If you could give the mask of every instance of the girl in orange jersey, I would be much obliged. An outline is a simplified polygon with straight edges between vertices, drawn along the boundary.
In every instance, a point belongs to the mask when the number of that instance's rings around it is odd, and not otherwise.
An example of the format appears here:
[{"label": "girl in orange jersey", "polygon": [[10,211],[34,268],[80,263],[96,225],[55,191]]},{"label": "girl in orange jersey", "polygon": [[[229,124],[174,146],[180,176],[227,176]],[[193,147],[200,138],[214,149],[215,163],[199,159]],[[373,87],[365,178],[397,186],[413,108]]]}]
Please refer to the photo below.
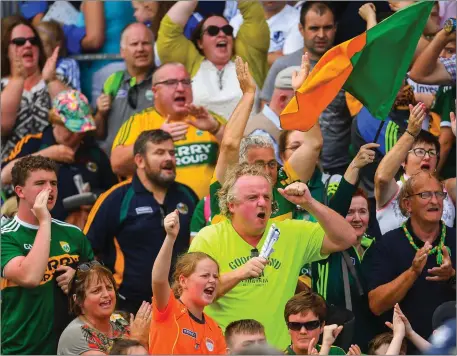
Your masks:
[{"label": "girl in orange jersey", "polygon": [[173,246],[179,231],[179,215],[177,209],[165,217],[164,226],[167,234],[153,267],[152,274],[153,306],[153,314],[150,331],[150,339],[149,354],[226,354],[226,345],[222,331],[215,321],[203,312],[205,306],[214,301],[219,280],[219,267],[216,261],[205,253],[199,252],[187,253],[178,259],[173,277],[173,285],[171,289],[168,278],[171,264]]}]

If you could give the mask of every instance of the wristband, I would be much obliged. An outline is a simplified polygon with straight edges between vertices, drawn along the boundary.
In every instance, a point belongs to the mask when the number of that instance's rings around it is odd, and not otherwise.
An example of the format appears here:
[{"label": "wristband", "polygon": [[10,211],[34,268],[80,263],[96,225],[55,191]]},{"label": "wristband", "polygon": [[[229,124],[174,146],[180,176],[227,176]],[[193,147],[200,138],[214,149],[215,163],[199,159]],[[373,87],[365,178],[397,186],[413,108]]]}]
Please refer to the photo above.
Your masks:
[{"label": "wristband", "polygon": [[406,129],[405,132],[412,136],[415,140],[417,136],[416,134],[416,136],[412,134],[409,130]]},{"label": "wristband", "polygon": [[216,123],[217,123],[217,127],[213,130],[212,131],[208,131],[209,133],[213,135],[218,134],[216,133],[220,130],[221,124],[218,120],[215,119]]}]

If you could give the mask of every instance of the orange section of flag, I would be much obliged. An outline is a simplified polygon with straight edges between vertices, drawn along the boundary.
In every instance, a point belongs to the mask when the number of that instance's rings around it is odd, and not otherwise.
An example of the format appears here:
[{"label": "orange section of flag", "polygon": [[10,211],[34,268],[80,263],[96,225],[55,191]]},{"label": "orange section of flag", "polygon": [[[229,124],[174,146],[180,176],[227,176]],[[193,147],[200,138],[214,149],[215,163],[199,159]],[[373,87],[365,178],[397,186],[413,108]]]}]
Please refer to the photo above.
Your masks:
[{"label": "orange section of flag", "polygon": [[295,95],[283,111],[280,116],[281,127],[286,130],[294,130],[307,131],[313,127],[318,120],[320,115],[336,96],[341,89],[353,70],[352,64],[350,59],[355,54],[363,49],[366,43],[366,32],[337,46],[327,52],[319,61],[313,69],[303,85],[298,89]]}]

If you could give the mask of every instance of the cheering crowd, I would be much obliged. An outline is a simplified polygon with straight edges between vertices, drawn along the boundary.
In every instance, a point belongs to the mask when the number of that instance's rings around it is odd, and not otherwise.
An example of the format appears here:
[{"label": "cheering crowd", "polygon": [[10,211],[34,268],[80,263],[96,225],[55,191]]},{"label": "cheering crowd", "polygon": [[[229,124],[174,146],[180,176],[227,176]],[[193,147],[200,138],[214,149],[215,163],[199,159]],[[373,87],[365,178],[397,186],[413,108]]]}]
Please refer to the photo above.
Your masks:
[{"label": "cheering crowd", "polygon": [[[454,354],[456,349],[456,142],[456,2],[435,2],[388,117],[378,120],[353,96],[342,88],[309,131],[282,130],[280,116],[326,52],[414,3],[410,1],[393,2],[247,1],[83,1],[62,2],[79,16],[72,22],[55,18],[59,1],[21,1],[20,14],[2,18],[1,113],[2,194],[1,247],[1,354],[81,355],[126,354],[240,354],[339,355]],[[101,59],[73,59],[92,53],[101,54]],[[307,111],[298,105],[300,117],[306,118]]]}]

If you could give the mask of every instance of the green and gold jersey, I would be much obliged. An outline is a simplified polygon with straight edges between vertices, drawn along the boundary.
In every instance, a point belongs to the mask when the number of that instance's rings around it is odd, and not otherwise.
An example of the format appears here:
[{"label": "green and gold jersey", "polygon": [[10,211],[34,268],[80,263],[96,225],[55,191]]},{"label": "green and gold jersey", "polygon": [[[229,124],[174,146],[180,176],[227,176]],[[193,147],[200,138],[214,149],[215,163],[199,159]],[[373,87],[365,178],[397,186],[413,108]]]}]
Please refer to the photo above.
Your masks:
[{"label": "green and gold jersey", "polygon": [[[287,219],[291,219],[295,216],[296,210],[296,206],[283,197],[278,191],[278,188],[283,188],[296,181],[300,180],[298,176],[287,161],[284,166],[278,169],[278,175],[277,180],[273,188],[273,201],[276,202],[276,209],[273,210],[270,219],[274,221],[281,221]],[[225,219],[225,217],[220,214],[219,202],[217,193],[221,186],[221,185],[213,175],[211,186],[210,184],[211,208],[211,223],[215,224]]]},{"label": "green and gold jersey", "polygon": [[[199,130],[190,124],[185,139],[175,142],[176,154],[177,174],[176,181],[190,187],[198,196],[200,200],[209,193],[209,188],[210,182],[217,160],[219,145],[215,137],[207,131]],[[140,134],[144,131],[158,129],[165,123],[166,119],[161,116],[154,108],[150,108],[134,115],[122,125],[113,143],[112,150],[116,147],[121,145],[124,146],[133,145]],[[225,124],[225,120],[221,117],[213,113],[210,114],[222,124]],[[194,120],[193,116],[188,119]]]},{"label": "green and gold jersey", "polygon": [[20,256],[26,256],[32,248],[39,227],[26,223],[16,217],[1,227],[1,289],[2,293],[1,298],[2,305],[1,312],[1,354],[56,354],[57,346],[57,337],[54,332],[55,313],[68,313],[68,310],[55,310],[55,294],[56,284],[54,280],[54,275],[58,266],[69,265],[73,267],[80,261],[86,261],[93,260],[94,256],[89,242],[78,227],[52,218],[51,230],[50,254],[47,267],[40,285],[34,288],[26,288],[19,286],[11,281],[3,278],[5,266],[14,258]]}]

